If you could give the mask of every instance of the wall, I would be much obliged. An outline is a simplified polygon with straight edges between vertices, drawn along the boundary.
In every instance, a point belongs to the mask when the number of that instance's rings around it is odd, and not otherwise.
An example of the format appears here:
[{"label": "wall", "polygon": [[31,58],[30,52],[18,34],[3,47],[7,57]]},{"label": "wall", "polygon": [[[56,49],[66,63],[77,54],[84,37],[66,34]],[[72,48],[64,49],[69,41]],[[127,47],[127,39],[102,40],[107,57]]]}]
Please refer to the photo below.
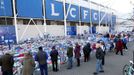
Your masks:
[{"label": "wall", "polygon": [[96,31],[100,33],[104,33],[109,32],[109,27],[105,26],[101,26],[99,31],[99,26],[97,26],[96,29]]},{"label": "wall", "polygon": [[[39,38],[40,35],[42,37],[44,33],[45,35],[45,27],[42,25],[28,25],[30,26],[26,25],[19,25],[17,26],[18,28],[18,36],[19,40],[18,38],[19,42],[20,40],[24,40],[28,38]],[[62,25],[47,25],[46,28],[47,33],[46,31],[46,33],[51,35],[54,36],[64,36],[64,26]],[[85,29],[87,33],[88,31],[89,33],[89,26],[77,26],[77,34],[84,34]],[[100,31],[100,33],[104,33],[109,31],[109,27],[107,27],[101,26]],[[98,32],[99,31],[99,27],[97,25],[96,31]]]},{"label": "wall", "polygon": [[42,35],[45,31],[44,30],[44,26],[42,25],[28,25],[30,26],[26,25],[19,25],[17,26],[18,32],[18,40],[21,41],[19,40],[24,40],[28,38],[34,38],[32,37],[37,38],[38,38],[40,34],[41,37]]},{"label": "wall", "polygon": [[[42,35],[45,34],[45,27],[42,25],[28,25],[30,26],[26,25],[20,25],[16,26],[18,27],[18,37],[19,39],[17,40],[24,40],[28,38],[34,38],[32,37],[37,38],[40,36],[44,36]],[[47,32],[46,33],[51,35],[54,36],[64,36],[64,26],[62,25],[57,25],[59,26],[55,25],[48,25],[46,28]]]},{"label": "wall", "polygon": [[[23,25],[23,20],[19,20],[21,21],[18,21],[18,36],[19,40],[33,37],[39,37],[39,34],[41,37],[44,32],[45,32],[44,27],[45,26],[41,25],[42,23],[41,21],[37,21],[38,26],[37,24],[36,26],[34,25],[29,25],[25,33],[24,34],[25,29],[27,26],[28,25]],[[52,21],[50,26],[49,24],[46,28],[47,33],[53,36],[64,36],[64,25],[55,25],[58,24],[54,22],[56,21]],[[78,5],[76,6],[81,5],[79,6],[84,7],[92,9],[99,10],[99,6],[95,4],[87,2],[88,1],[78,0],[66,0],[66,3],[70,3],[74,5]],[[83,35],[85,29],[88,33],[89,30],[89,27],[87,26],[77,26],[77,34],[82,33]],[[109,30],[109,28],[107,27],[101,27],[102,30],[99,32],[105,33],[103,32],[108,32]],[[104,7],[100,7],[102,11],[105,11]],[[110,12],[113,10],[108,9],[110,10],[106,11],[106,12]],[[59,1],[63,2],[63,0],[56,0]],[[68,25],[70,25],[69,21],[67,24]],[[98,32],[98,27],[96,28],[97,30]],[[78,22],[77,25],[79,25]],[[57,12],[56,10],[55,12]]]},{"label": "wall", "polygon": [[64,36],[64,26],[62,25],[57,25],[59,26],[55,25],[50,25],[48,26],[47,27],[47,33],[48,33],[53,36]]},{"label": "wall", "polygon": [[77,34],[84,34],[85,29],[87,33],[88,31],[89,33],[89,26],[77,26]]}]

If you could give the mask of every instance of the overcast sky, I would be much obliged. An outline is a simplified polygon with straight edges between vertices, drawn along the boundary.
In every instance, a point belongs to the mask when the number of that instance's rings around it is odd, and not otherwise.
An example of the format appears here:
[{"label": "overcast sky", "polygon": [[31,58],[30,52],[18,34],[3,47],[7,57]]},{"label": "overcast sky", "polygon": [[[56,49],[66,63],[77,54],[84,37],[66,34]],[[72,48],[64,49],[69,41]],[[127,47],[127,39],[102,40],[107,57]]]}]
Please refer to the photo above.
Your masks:
[{"label": "overcast sky", "polygon": [[[126,15],[129,15],[128,13],[131,13],[132,14],[133,11],[133,8],[134,8],[134,0],[90,0],[107,6],[110,7],[116,10],[118,14],[119,13],[120,16],[124,16],[120,14],[126,14]],[[132,1],[132,4],[129,2]],[[133,4],[133,5],[132,5]]]}]

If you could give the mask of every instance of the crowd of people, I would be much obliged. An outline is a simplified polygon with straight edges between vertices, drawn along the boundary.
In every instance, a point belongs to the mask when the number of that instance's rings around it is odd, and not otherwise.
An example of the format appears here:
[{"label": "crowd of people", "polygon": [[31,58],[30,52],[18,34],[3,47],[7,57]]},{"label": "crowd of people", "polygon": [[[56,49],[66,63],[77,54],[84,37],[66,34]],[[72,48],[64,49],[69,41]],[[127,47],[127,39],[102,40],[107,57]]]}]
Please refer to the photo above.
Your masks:
[{"label": "crowd of people", "polygon": [[[0,63],[2,74],[3,75],[13,75],[14,71],[14,64],[18,62],[22,65],[22,69],[21,70],[20,75],[32,75],[36,72],[33,72],[37,69],[40,69],[40,74],[43,75],[49,75],[48,72],[48,70],[51,63],[52,65],[52,71],[57,72],[61,69],[58,68],[60,67],[59,64],[62,64],[66,61],[67,61],[67,69],[71,69],[73,68],[74,58],[76,59],[77,67],[80,67],[81,63],[81,60],[84,60],[84,62],[88,62],[91,58],[91,52],[95,52],[96,59],[96,71],[92,74],[96,75],[100,73],[100,72],[104,72],[103,67],[105,64],[105,56],[107,52],[115,52],[115,54],[119,54],[117,53],[120,52],[122,56],[123,54],[124,48],[127,52],[127,43],[129,42],[130,38],[130,34],[126,33],[122,33],[114,34],[106,33],[108,34],[102,34],[92,35],[95,37],[84,37],[81,41],[81,37],[76,40],[76,38],[64,38],[56,40],[57,39],[51,40],[46,40],[36,41],[36,43],[32,41],[33,42],[29,42],[24,45],[25,44],[18,45],[14,45],[13,50],[7,51],[9,50],[4,50],[1,47],[1,50],[3,53],[0,58]],[[23,57],[18,61],[18,59],[19,57]],[[80,59],[83,57],[85,59]],[[82,38],[84,36],[83,34]],[[62,41],[65,40],[64,42]],[[13,54],[14,51],[14,56]],[[34,51],[33,49],[34,47]],[[60,59],[60,63],[59,62]],[[1,46],[2,47],[2,44]],[[24,48],[25,47],[27,48]]]}]

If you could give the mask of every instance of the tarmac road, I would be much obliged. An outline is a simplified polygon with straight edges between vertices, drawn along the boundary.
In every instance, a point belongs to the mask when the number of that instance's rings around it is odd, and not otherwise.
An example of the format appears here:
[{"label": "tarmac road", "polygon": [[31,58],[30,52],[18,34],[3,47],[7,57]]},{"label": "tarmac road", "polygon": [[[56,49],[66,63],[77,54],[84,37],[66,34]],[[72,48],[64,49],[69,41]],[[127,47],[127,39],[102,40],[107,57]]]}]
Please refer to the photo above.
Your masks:
[{"label": "tarmac road", "polygon": [[[100,75],[122,75],[122,69],[125,64],[129,64],[129,60],[132,60],[133,59],[134,43],[134,42],[130,42],[129,44],[128,42],[128,51],[124,51],[124,55],[122,57],[119,52],[119,55],[117,55],[113,52],[111,52],[107,53],[105,60],[104,71],[106,72],[97,74]],[[82,59],[81,63],[82,62],[80,67],[76,67],[75,63],[73,67],[71,70],[67,70],[66,64],[61,66],[59,71],[58,72],[54,72],[50,70],[49,73],[49,75],[93,75],[93,72],[95,72],[96,59],[94,55],[95,54],[93,54],[90,61],[85,63],[85,61],[84,63]]]},{"label": "tarmac road", "polygon": [[[132,60],[133,59],[134,43],[134,42],[130,42],[129,44],[128,42],[128,49],[129,47],[128,51],[124,51],[124,55],[122,57],[119,52],[119,55],[117,55],[113,52],[111,52],[107,54],[105,60],[106,60],[105,64],[106,63],[104,67],[104,71],[106,72],[98,74],[101,75],[122,75],[122,69],[125,64],[129,64],[129,60]],[[81,65],[80,67],[76,67],[75,63],[73,69],[69,70],[66,69],[66,65],[62,65],[59,71],[60,72],[54,72],[50,71],[49,74],[50,75],[93,75],[93,73],[95,70],[96,59],[95,59],[94,55],[92,55],[91,59],[88,63],[87,61],[86,63],[82,61]]]}]

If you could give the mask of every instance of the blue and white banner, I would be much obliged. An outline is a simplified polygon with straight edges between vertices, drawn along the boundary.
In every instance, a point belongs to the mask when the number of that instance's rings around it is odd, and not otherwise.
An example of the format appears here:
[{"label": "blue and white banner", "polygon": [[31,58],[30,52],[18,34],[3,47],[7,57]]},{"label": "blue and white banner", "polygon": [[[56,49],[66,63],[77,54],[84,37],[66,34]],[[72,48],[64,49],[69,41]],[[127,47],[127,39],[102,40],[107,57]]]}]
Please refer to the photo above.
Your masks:
[{"label": "blue and white banner", "polygon": [[16,43],[16,37],[15,26],[0,26],[0,43]]},{"label": "blue and white banner", "polygon": [[76,26],[67,26],[67,35],[76,35],[77,34],[77,30]]},{"label": "blue and white banner", "polygon": [[97,10],[93,10],[92,8],[91,13],[91,19],[92,23],[94,23],[98,24],[99,22],[99,12]]},{"label": "blue and white banner", "polygon": [[16,4],[17,8],[16,6],[17,10],[18,17],[32,18],[43,18],[43,13],[42,8],[43,10],[42,5],[43,7],[42,0],[16,0],[16,2],[17,6]]},{"label": "blue and white banner", "polygon": [[67,20],[70,21],[79,21],[80,20],[80,16],[79,18],[80,15],[79,14],[79,7],[75,5],[71,5],[69,10],[69,4],[66,4],[66,10],[68,14],[67,15]]},{"label": "blue and white banner", "polygon": [[81,20],[82,22],[86,22],[89,23],[90,21],[90,9],[82,7],[81,8]]},{"label": "blue and white banner", "polygon": [[0,16],[13,16],[13,14],[12,11],[13,13],[12,6],[12,0],[0,0]]},{"label": "blue and white banner", "polygon": [[46,0],[46,5],[45,3],[46,7],[46,19],[53,20],[64,20],[64,16],[63,3],[62,2],[58,2],[53,0]]}]

